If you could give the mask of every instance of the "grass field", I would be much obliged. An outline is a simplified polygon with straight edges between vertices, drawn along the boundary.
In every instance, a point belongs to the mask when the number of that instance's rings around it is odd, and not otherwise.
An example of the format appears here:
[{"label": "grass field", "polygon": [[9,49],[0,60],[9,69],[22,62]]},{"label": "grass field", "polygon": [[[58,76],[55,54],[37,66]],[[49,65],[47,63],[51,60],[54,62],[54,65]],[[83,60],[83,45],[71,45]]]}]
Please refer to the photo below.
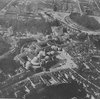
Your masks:
[{"label": "grass field", "polygon": [[6,6],[11,0],[0,0],[0,10]]}]

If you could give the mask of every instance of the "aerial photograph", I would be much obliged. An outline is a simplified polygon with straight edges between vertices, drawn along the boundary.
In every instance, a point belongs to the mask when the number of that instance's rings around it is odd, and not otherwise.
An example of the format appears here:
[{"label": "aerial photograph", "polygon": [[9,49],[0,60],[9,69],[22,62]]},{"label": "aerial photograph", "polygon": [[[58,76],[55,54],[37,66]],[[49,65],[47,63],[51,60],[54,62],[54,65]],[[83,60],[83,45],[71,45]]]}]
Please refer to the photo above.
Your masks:
[{"label": "aerial photograph", "polygon": [[100,99],[100,0],[0,0],[0,99]]}]

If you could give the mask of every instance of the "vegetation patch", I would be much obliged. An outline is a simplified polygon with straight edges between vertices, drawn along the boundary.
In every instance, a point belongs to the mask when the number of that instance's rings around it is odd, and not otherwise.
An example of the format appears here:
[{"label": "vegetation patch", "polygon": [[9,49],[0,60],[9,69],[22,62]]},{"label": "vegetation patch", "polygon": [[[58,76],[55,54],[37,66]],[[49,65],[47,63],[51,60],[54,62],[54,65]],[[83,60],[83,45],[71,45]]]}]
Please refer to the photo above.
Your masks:
[{"label": "vegetation patch", "polygon": [[0,55],[2,55],[8,51],[11,46],[9,46],[11,45],[6,42],[0,37]]},{"label": "vegetation patch", "polygon": [[100,29],[100,24],[99,23],[95,18],[87,16],[88,15],[81,15],[78,13],[71,13],[70,16],[71,19],[78,24],[88,29],[93,31],[98,30]]}]

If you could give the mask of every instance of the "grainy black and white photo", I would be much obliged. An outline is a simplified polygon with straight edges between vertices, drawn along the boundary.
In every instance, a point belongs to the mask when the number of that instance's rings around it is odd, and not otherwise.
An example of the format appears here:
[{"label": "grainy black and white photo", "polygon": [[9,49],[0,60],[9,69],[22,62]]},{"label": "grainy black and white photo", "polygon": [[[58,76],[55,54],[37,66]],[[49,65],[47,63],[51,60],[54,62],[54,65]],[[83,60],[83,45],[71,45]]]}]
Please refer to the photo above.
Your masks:
[{"label": "grainy black and white photo", "polygon": [[0,0],[0,99],[100,99],[100,0]]}]

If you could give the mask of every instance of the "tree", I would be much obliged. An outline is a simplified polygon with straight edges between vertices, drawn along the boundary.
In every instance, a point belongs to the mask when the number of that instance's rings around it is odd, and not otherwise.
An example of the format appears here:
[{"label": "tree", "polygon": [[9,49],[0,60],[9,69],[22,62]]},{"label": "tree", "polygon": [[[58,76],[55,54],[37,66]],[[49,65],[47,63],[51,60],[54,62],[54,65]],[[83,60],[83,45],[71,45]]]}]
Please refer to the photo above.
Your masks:
[{"label": "tree", "polygon": [[57,11],[57,5],[55,3],[53,9],[55,11]]},{"label": "tree", "polygon": [[32,12],[33,11],[32,6],[31,4],[28,4],[26,8],[26,9],[28,12]]}]

